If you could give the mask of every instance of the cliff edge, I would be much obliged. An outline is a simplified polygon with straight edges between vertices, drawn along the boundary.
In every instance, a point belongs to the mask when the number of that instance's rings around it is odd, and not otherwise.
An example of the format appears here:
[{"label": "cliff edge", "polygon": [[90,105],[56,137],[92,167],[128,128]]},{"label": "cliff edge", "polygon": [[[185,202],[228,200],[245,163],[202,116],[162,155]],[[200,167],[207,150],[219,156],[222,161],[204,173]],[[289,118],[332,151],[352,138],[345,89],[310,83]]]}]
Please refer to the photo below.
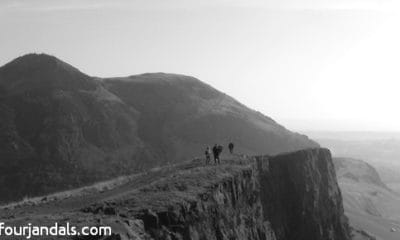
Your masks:
[{"label": "cliff edge", "polygon": [[[23,206],[13,209],[0,210],[0,218],[16,223],[22,219],[33,223],[50,224],[56,220],[60,224],[67,221],[75,226],[86,225],[107,225],[112,227],[114,236],[108,237],[89,238],[94,239],[186,239],[199,240],[208,239],[223,240],[227,239],[272,240],[351,240],[347,220],[344,215],[341,194],[336,181],[335,171],[329,150],[323,149],[310,149],[274,156],[264,156],[249,158],[238,157],[234,159],[226,160],[219,166],[210,165],[206,166],[199,160],[171,167],[167,167],[145,173],[139,176],[131,182],[112,190],[77,197],[56,202],[41,203],[36,206]],[[72,239],[89,239],[76,237]]]},{"label": "cliff edge", "polygon": [[333,239],[349,239],[349,233],[348,224],[344,212],[341,193],[336,179],[336,175],[330,152],[328,149],[312,149],[299,151],[292,153],[279,155],[274,157],[261,157],[257,158],[258,164],[262,163],[262,170],[259,175],[261,187],[261,199],[263,207],[264,219],[268,219],[271,223],[277,239],[293,240],[306,239],[322,239],[326,240]]}]

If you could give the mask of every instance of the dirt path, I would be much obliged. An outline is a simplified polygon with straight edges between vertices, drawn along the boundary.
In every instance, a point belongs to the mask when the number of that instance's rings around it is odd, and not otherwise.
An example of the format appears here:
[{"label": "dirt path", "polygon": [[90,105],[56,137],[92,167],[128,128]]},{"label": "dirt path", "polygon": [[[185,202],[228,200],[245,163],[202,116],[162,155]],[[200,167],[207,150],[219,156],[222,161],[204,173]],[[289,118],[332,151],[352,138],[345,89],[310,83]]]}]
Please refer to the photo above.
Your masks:
[{"label": "dirt path", "polygon": [[[205,165],[205,159],[197,159],[172,166],[168,166],[158,169],[154,169],[144,173],[138,174],[127,183],[110,190],[104,191],[92,192],[77,196],[72,196],[68,198],[59,200],[54,200],[46,202],[40,202],[34,205],[25,204],[14,208],[4,209],[0,210],[0,221],[14,221],[29,218],[33,216],[37,217],[49,215],[50,216],[61,215],[65,213],[78,211],[83,208],[116,196],[127,194],[151,183],[166,177],[174,173],[186,170],[198,168],[214,168],[215,164]],[[234,156],[234,159],[222,159],[222,165],[228,164],[232,161],[245,159],[239,156]]]}]

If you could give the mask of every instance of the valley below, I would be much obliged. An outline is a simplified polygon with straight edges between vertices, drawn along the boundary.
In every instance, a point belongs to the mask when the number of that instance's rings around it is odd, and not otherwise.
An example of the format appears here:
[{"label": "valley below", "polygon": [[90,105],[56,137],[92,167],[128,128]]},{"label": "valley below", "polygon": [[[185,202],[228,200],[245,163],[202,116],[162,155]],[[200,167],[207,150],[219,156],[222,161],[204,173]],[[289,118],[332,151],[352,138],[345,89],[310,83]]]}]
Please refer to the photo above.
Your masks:
[{"label": "valley below", "polygon": [[388,189],[366,183],[351,183],[352,180],[346,180],[339,178],[338,181],[342,192],[345,211],[346,215],[349,219],[351,226],[366,231],[369,235],[373,236],[377,239],[386,240],[392,240],[399,239],[400,235],[400,195]]}]

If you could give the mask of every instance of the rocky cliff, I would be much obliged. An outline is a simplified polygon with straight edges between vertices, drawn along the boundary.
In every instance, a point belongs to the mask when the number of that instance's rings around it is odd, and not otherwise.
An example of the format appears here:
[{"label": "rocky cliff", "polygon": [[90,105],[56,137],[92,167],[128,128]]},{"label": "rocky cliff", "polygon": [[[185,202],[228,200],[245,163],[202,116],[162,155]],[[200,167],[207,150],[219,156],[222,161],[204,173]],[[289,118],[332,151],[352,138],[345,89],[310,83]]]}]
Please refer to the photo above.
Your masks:
[{"label": "rocky cliff", "polygon": [[349,239],[347,220],[344,214],[341,192],[336,180],[336,175],[330,152],[326,149],[315,149],[311,150],[306,150],[293,153],[280,155],[261,161],[264,165],[263,170],[260,175],[261,179],[261,197],[263,204],[264,214],[264,218],[270,221],[274,230],[277,239],[293,240],[297,239]]},{"label": "rocky cliff", "polygon": [[[343,209],[341,195],[336,180],[335,173],[329,150],[323,149],[309,149],[271,157],[267,156],[226,160],[220,166],[205,166],[200,162],[194,162],[143,174],[132,183],[114,190],[110,193],[101,193],[53,203],[43,203],[33,207],[23,207],[1,211],[1,218],[5,218],[11,224],[13,218],[35,223],[48,221],[61,223],[67,221],[75,225],[112,225],[114,236],[106,238],[98,237],[89,239],[154,239],[231,240],[235,239],[270,240],[350,240],[349,230]],[[74,210],[74,206],[82,206],[79,211]],[[43,215],[43,208],[48,212]],[[26,218],[27,212],[31,214]]]}]

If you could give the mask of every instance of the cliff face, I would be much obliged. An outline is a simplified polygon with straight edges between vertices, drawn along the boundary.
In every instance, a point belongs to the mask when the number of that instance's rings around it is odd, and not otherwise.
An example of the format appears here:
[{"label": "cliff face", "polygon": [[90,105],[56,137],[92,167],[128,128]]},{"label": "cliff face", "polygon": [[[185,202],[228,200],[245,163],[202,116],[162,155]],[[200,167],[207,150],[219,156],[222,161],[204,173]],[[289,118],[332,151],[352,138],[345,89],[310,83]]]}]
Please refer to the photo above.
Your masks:
[{"label": "cliff face", "polygon": [[[191,168],[185,167],[181,170],[163,177],[136,191],[117,195],[84,208],[79,213],[95,222],[102,222],[113,226],[115,236],[111,239],[154,239],[229,240],[237,239],[266,240],[351,240],[347,220],[344,215],[341,194],[336,181],[334,168],[329,150],[323,149],[312,149],[271,157],[257,157],[252,159],[231,161],[220,166],[197,167]],[[73,216],[80,216],[74,212]]]},{"label": "cliff face", "polygon": [[263,206],[260,200],[260,185],[253,169],[245,168],[234,169],[234,175],[226,177],[219,182],[211,186],[209,190],[198,195],[195,199],[191,199],[172,206],[168,206],[164,209],[160,210],[140,210],[134,217],[143,221],[144,231],[150,236],[155,239],[217,239],[215,240],[230,239],[269,240],[275,239],[274,233],[268,221],[263,218]]},{"label": "cliff face", "polygon": [[258,164],[263,166],[260,176],[261,192],[261,197],[264,213],[264,218],[270,220],[277,239],[293,240],[297,239],[349,239],[349,232],[347,222],[344,213],[341,193],[336,180],[335,170],[329,150],[323,149],[308,150],[300,151],[294,153],[281,155],[265,160],[258,158]]}]

